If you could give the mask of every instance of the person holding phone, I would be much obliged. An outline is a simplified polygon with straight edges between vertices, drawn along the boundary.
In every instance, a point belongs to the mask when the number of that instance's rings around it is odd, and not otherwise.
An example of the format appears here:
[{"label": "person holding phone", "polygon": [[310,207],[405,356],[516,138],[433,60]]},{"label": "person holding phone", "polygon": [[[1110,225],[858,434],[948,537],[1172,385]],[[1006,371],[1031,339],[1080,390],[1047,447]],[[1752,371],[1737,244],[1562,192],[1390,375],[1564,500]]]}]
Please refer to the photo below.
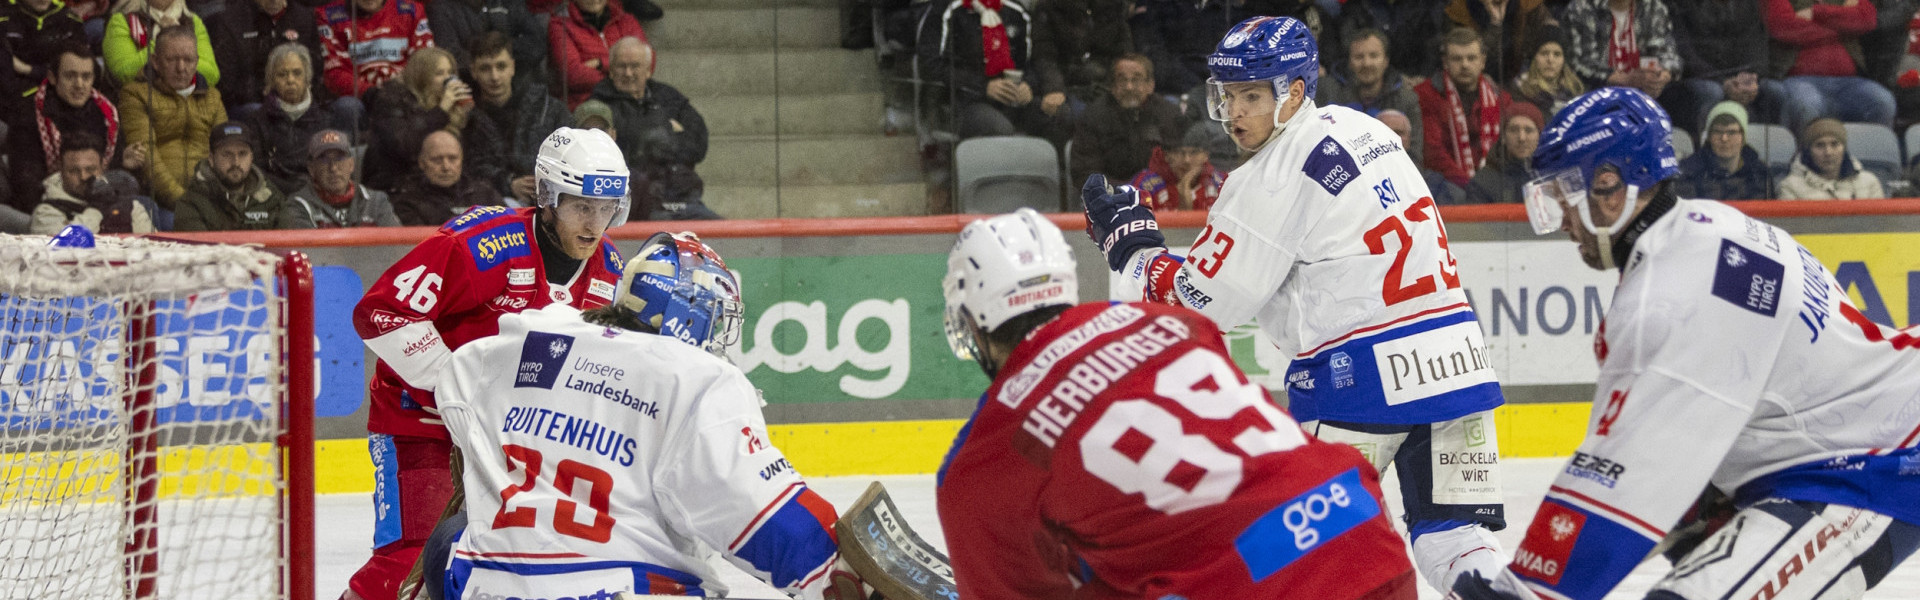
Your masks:
[{"label": "person holding phone", "polygon": [[1664,0],[1574,0],[1568,6],[1562,20],[1567,27],[1571,43],[1568,61],[1589,89],[1617,86],[1638,89],[1657,99],[1682,67],[1673,32],[1673,18]]}]

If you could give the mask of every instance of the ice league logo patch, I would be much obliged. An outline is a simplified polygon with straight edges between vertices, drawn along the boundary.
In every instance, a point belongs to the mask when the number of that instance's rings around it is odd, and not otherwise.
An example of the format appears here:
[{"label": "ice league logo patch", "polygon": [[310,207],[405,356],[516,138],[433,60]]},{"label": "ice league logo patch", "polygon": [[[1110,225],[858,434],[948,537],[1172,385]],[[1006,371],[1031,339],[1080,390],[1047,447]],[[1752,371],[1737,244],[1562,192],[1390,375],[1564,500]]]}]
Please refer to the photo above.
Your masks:
[{"label": "ice league logo patch", "polygon": [[1330,136],[1326,136],[1318,143],[1316,148],[1305,161],[1302,171],[1331,194],[1337,195],[1358,176],[1359,170],[1354,160],[1339,143]]},{"label": "ice league logo patch", "polygon": [[536,387],[546,389],[552,389],[564,364],[575,339],[570,336],[533,331],[528,333],[521,352],[514,387]]},{"label": "ice league logo patch", "polygon": [[1771,317],[1777,313],[1780,290],[1784,274],[1784,266],[1778,262],[1729,240],[1723,240],[1719,253],[1712,289],[1712,294],[1735,305],[1764,316]]}]

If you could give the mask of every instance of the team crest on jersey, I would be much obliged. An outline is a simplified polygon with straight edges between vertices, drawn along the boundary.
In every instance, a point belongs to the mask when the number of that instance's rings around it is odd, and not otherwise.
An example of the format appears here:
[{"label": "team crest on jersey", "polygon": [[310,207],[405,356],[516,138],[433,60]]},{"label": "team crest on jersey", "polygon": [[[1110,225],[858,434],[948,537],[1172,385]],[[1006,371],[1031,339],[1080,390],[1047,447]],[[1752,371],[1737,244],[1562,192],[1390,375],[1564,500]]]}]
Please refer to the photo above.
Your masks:
[{"label": "team crest on jersey", "polygon": [[528,333],[519,358],[514,387],[537,387],[545,389],[552,389],[566,360],[574,341],[572,336],[534,331]]},{"label": "team crest on jersey", "polygon": [[1735,305],[1763,316],[1772,317],[1777,313],[1780,292],[1785,270],[1782,264],[1764,255],[1746,248],[1730,240],[1723,240],[1718,256],[1718,262],[1712,287],[1712,294]]},{"label": "team crest on jersey", "polygon": [[1329,135],[1319,143],[1319,150],[1308,157],[1301,170],[1329,193],[1337,195],[1358,176],[1359,170],[1352,156]]}]

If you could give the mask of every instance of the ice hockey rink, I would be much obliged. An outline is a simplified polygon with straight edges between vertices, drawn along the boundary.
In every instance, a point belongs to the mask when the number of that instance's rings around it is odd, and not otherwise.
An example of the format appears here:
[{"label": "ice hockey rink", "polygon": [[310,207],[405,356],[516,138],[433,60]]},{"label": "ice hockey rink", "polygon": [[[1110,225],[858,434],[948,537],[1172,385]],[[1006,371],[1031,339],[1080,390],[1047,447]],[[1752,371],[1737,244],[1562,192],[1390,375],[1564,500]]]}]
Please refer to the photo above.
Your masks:
[{"label": "ice hockey rink", "polygon": [[[317,581],[319,598],[335,598],[344,587],[346,581],[368,556],[374,521],[369,494],[336,494],[319,496],[317,510],[318,534]],[[932,543],[945,547],[936,514],[933,476],[898,476],[809,478],[809,485],[837,507],[852,503],[871,481],[881,481],[917,532]],[[1509,550],[1517,546],[1555,472],[1566,464],[1564,458],[1508,459],[1503,468],[1509,526],[1497,535]],[[1910,559],[1865,597],[1876,600],[1920,599],[1920,563]],[[1669,569],[1665,560],[1655,559],[1642,564],[1622,585],[1607,597],[1611,600],[1639,599]],[[772,588],[729,566],[721,565],[733,598],[774,599],[786,597]],[[1390,474],[1385,486],[1390,505],[1398,505],[1397,485]],[[1422,600],[1442,598],[1442,594],[1423,585],[1420,596]]]}]

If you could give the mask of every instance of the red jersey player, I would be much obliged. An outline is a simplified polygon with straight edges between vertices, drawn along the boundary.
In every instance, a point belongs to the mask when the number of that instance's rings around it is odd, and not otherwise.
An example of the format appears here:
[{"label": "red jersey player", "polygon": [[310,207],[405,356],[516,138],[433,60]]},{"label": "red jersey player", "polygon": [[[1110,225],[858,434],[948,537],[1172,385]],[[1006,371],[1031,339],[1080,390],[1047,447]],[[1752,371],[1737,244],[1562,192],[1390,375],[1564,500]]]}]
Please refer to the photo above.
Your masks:
[{"label": "red jersey player", "polygon": [[536,162],[538,208],[479,207],[448,222],[381,275],[353,310],[356,331],[380,360],[370,386],[370,451],[376,471],[374,556],[351,579],[343,599],[391,600],[447,504],[454,484],[449,471],[450,437],[437,415],[433,394],[454,350],[470,341],[497,333],[499,316],[556,303],[587,309],[611,304],[621,274],[622,258],[603,232],[625,221],[629,209],[626,191],[629,172],[613,139],[598,130],[560,128],[543,141]]},{"label": "red jersey player", "polygon": [[1382,510],[1377,474],[1356,449],[1312,439],[1229,361],[1222,335],[1209,319],[1188,309],[1148,303],[1095,303],[1076,306],[1075,263],[1060,231],[1037,213],[1026,209],[967,225],[950,255],[945,291],[948,335],[957,353],[974,358],[994,380],[940,470],[937,504],[961,598],[1221,598],[1414,599],[1415,577],[1401,541]]}]

